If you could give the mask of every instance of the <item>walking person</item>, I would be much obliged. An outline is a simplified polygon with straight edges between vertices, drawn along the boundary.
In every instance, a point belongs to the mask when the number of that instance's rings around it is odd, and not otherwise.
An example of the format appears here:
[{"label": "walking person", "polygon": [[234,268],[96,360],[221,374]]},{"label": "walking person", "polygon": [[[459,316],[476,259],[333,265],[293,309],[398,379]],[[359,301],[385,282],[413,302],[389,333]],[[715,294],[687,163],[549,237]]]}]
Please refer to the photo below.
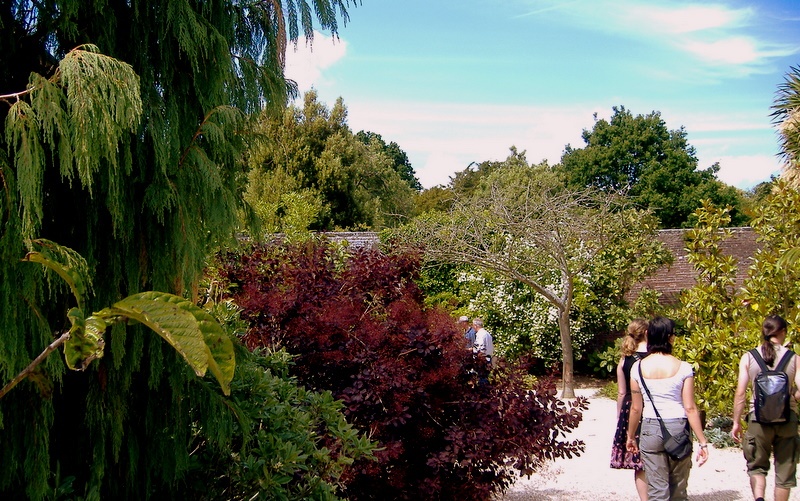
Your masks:
[{"label": "walking person", "polygon": [[755,396],[749,401],[747,417],[747,428],[742,446],[753,495],[756,501],[764,501],[766,486],[766,476],[770,468],[770,456],[774,454],[775,473],[774,501],[788,501],[791,488],[796,486],[796,467],[798,452],[798,425],[797,402],[793,394],[792,385],[796,389],[800,384],[800,375],[797,370],[797,357],[784,345],[787,334],[787,322],[779,315],[770,315],[762,323],[762,343],[755,353],[747,352],[740,358],[737,386],[734,398],[734,411],[731,435],[736,442],[742,442],[742,420],[745,415],[747,386],[754,387],[756,378],[763,370],[755,356],[760,356],[767,367],[771,370],[777,369],[784,357],[788,357],[781,372],[788,376],[784,406],[788,406],[781,421],[770,423],[760,423],[756,414]]},{"label": "walking person", "polygon": [[628,326],[622,344],[622,355],[617,366],[617,382],[618,386],[617,409],[617,426],[612,447],[610,466],[616,469],[633,469],[635,487],[641,501],[647,501],[647,487],[646,476],[643,463],[639,454],[635,454],[627,450],[626,444],[631,405],[631,369],[634,363],[648,356],[646,335],[648,326],[647,320],[642,319],[634,319]]},{"label": "walking person", "polygon": [[[697,454],[698,466],[702,466],[708,459],[708,445],[703,432],[699,412],[695,401],[694,376],[691,365],[671,355],[674,338],[674,321],[663,317],[656,317],[649,323],[647,331],[648,357],[634,363],[631,370],[631,388],[632,400],[626,446],[631,453],[640,453],[647,479],[649,501],[686,501],[689,474],[692,464],[691,453],[681,459],[674,459],[666,452],[665,445],[667,438],[665,431],[671,436],[679,436],[689,426],[699,441],[699,450]],[[641,428],[638,443],[635,435],[641,421]]]},{"label": "walking person", "polygon": [[493,363],[494,348],[491,334],[484,328],[484,324],[482,318],[475,318],[472,323],[476,330],[476,334],[473,352],[476,358],[484,360],[478,360],[479,385],[484,385],[488,384],[488,376]]},{"label": "walking person", "polygon": [[474,347],[476,336],[476,329],[470,324],[467,316],[461,316],[459,319],[459,323],[464,329],[464,333],[465,341],[467,349],[472,350]]}]

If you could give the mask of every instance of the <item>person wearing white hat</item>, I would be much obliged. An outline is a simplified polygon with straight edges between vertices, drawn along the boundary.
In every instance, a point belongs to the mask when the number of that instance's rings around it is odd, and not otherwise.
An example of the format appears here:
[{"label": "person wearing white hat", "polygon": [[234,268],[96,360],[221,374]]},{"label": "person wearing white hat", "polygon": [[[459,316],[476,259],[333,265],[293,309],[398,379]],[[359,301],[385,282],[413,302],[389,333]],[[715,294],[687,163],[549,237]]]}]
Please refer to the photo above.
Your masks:
[{"label": "person wearing white hat", "polygon": [[464,334],[466,343],[466,347],[468,350],[472,350],[474,346],[476,337],[476,330],[469,322],[469,318],[466,316],[460,316],[459,321],[460,325],[465,329]]}]

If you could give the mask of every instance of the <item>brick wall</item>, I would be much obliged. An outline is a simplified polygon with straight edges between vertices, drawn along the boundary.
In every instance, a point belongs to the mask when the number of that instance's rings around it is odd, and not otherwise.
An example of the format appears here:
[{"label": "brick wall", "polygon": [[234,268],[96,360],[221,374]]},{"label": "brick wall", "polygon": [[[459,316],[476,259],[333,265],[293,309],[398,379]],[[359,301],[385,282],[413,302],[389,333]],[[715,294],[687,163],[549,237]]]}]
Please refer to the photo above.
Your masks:
[{"label": "brick wall", "polygon": [[[658,231],[658,239],[662,241],[674,257],[673,264],[660,268],[656,273],[634,288],[628,296],[628,300],[634,300],[643,286],[662,292],[661,303],[666,304],[673,304],[677,301],[680,291],[691,287],[695,284],[696,272],[687,259],[687,253],[685,249],[685,230],[679,229],[670,229]],[[747,271],[752,261],[752,257],[757,249],[756,235],[750,227],[731,228],[731,236],[719,244],[723,254],[734,257],[738,264],[738,272],[736,278],[736,286],[741,285],[747,275]]]},{"label": "brick wall", "polygon": [[379,240],[377,232],[324,232],[323,235],[331,241],[336,242],[346,241],[350,247],[358,248],[378,246]]},{"label": "brick wall", "polygon": [[[657,238],[662,241],[674,257],[673,264],[660,268],[656,273],[633,289],[628,296],[629,301],[634,301],[642,287],[646,286],[662,293],[661,302],[665,304],[674,304],[677,300],[680,291],[691,287],[695,284],[696,273],[692,266],[687,260],[684,237],[686,230],[680,229],[659,230]],[[751,263],[753,254],[758,247],[755,234],[750,227],[731,228],[731,236],[720,244],[721,249],[725,255],[733,256],[738,262],[738,271],[735,283],[740,286],[747,274],[747,270]],[[375,246],[378,242],[378,235],[374,232],[326,232],[325,236],[334,241],[346,241],[353,247]]]}]

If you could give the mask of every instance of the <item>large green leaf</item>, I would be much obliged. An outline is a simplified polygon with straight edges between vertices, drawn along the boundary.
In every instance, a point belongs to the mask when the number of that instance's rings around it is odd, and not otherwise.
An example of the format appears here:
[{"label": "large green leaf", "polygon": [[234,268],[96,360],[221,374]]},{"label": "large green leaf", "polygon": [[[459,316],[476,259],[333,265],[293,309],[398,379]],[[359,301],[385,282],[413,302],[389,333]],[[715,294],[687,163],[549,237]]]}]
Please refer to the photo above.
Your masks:
[{"label": "large green leaf", "polygon": [[231,382],[235,367],[235,357],[232,342],[225,334],[221,326],[211,315],[184,298],[163,292],[148,291],[130,296],[95,314],[110,323],[122,317],[133,319],[145,324],[161,336],[175,348],[199,376],[203,376],[208,368],[220,384],[224,394],[229,395]]}]

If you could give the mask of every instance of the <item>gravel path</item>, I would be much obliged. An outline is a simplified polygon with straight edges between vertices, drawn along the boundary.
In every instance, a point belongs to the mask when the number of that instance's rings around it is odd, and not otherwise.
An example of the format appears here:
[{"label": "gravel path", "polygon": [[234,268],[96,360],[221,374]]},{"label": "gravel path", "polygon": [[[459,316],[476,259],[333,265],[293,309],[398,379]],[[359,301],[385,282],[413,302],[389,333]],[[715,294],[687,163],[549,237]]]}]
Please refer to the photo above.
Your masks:
[{"label": "gravel path", "polygon": [[[603,500],[638,501],[633,482],[633,472],[628,470],[616,470],[609,467],[610,451],[616,424],[616,402],[607,398],[595,396],[599,388],[576,389],[576,394],[589,398],[589,406],[580,425],[569,437],[582,439],[586,445],[586,450],[580,457],[569,459],[560,459],[548,465],[539,473],[528,478],[522,477],[499,501],[563,501]],[[712,445],[708,462],[700,468],[694,464],[690,475],[688,493],[691,501],[721,501],[752,500],[744,459],[739,448],[715,449]],[[767,501],[771,501],[774,479],[770,471],[767,486]],[[800,501],[800,487],[792,490],[790,501]]]}]

